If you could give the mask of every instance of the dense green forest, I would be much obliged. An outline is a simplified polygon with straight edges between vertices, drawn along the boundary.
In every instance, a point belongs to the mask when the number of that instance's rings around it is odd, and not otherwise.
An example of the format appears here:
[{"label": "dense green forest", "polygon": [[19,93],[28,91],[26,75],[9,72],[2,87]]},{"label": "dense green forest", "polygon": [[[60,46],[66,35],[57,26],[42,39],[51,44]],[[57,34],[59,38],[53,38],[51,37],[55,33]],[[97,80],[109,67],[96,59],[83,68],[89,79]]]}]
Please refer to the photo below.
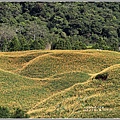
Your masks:
[{"label": "dense green forest", "polygon": [[120,42],[120,2],[15,2],[0,2],[0,51],[14,51],[23,50],[46,49],[69,49],[76,50],[89,48],[98,49],[117,50]]}]

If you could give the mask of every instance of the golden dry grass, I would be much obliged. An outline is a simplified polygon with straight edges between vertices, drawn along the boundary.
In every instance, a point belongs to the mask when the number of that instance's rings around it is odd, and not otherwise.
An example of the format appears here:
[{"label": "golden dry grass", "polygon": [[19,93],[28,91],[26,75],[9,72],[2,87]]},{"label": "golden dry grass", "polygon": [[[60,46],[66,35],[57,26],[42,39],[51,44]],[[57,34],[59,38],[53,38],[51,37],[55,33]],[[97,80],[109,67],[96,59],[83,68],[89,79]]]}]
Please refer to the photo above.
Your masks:
[{"label": "golden dry grass", "polygon": [[85,72],[89,74],[93,74],[99,72],[104,69],[112,65],[120,63],[120,55],[119,53],[115,53],[106,51],[82,50],[84,51],[51,51],[53,52],[46,54],[48,55],[39,56],[38,59],[34,59],[34,62],[28,62],[25,66],[20,72],[20,74],[25,76],[37,78],[43,78],[63,73],[68,72],[76,71],[80,71]]},{"label": "golden dry grass", "polygon": [[[55,50],[51,51],[41,50],[34,50],[32,51],[10,52],[0,52],[0,90],[1,94],[0,99],[0,105],[9,106],[11,110],[16,107],[19,107],[27,111],[31,118],[41,117],[46,118],[61,118],[65,117],[69,118],[90,117],[118,117],[119,105],[119,95],[120,89],[119,85],[120,71],[120,52],[107,51],[87,50]],[[109,73],[108,80],[104,81],[94,80],[95,76],[105,72]],[[85,111],[92,107],[98,106],[97,107],[101,106],[105,107],[100,112],[98,108],[94,109],[94,113],[91,111]]]}]

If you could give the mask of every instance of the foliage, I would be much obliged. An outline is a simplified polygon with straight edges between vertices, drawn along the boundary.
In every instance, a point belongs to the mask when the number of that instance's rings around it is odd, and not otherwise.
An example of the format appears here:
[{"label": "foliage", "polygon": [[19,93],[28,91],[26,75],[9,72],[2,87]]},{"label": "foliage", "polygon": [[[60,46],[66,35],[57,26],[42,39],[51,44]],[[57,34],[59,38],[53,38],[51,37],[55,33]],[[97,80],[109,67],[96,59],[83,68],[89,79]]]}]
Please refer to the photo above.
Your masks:
[{"label": "foliage", "polygon": [[13,114],[12,118],[29,118],[29,115],[24,112],[24,111],[19,108],[17,108]]},{"label": "foliage", "polygon": [[16,37],[12,39],[9,44],[9,48],[7,48],[11,51],[19,51],[21,49],[20,40],[19,42],[18,37],[17,39]]},{"label": "foliage", "polygon": [[95,79],[100,79],[98,80],[102,79],[100,80],[106,80],[108,76],[108,73],[101,73],[103,74],[99,74],[95,76]]},{"label": "foliage", "polygon": [[56,41],[55,48],[53,49],[57,49],[68,50],[66,49],[70,50],[71,48],[71,44],[69,40],[65,40],[61,39],[57,42]]},{"label": "foliage", "polygon": [[8,108],[4,107],[1,107],[0,105],[0,118],[10,118],[10,113]]},{"label": "foliage", "polygon": [[24,111],[19,108],[18,108],[13,112],[15,113],[11,113],[7,107],[1,107],[0,105],[0,118],[29,118],[29,115],[24,112]]},{"label": "foliage", "polygon": [[[120,18],[119,7],[120,3],[116,2],[98,2],[100,3],[92,2],[67,2],[63,3],[59,2],[52,3],[46,2],[48,3],[34,2],[20,2],[15,3],[7,2],[2,2],[0,5],[1,10],[0,17],[0,50],[5,51],[10,51],[36,49],[45,49],[46,44],[52,42],[52,49],[71,49],[75,50],[80,49],[85,49],[87,45],[88,46],[93,46],[92,48],[98,49],[113,50],[118,51],[118,48],[120,36]],[[9,45],[9,42],[13,40],[16,37],[21,44],[21,48],[20,49],[16,48],[11,50],[11,42]],[[66,45],[65,46],[61,45],[64,43],[58,43],[61,41],[67,41]],[[34,42],[38,44],[38,47],[37,45],[33,46]],[[78,39],[81,38],[80,40]],[[33,40],[32,42],[30,41]],[[45,44],[40,44],[43,43]],[[15,46],[17,45],[12,45]]]}]

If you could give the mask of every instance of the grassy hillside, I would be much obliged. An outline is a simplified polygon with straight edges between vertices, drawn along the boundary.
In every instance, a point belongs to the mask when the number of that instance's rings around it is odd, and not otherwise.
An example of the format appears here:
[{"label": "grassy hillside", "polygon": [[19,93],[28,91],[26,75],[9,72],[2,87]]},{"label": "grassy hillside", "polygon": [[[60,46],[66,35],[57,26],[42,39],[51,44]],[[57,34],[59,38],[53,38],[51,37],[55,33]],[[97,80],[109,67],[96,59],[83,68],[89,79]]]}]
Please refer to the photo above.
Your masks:
[{"label": "grassy hillside", "polygon": [[112,65],[117,64],[120,62],[120,54],[112,52],[104,51],[96,51],[92,50],[88,51],[89,50],[86,50],[82,51],[53,51],[52,53],[48,53],[47,55],[42,56],[40,55],[39,57],[35,58],[33,62],[29,61],[31,62],[20,71],[21,76],[22,75],[37,78],[43,78],[51,76],[56,74],[60,74],[64,72],[78,71],[82,71],[88,73],[95,73],[100,71]]},{"label": "grassy hillside", "polygon": [[50,97],[42,102],[39,103],[34,106],[32,110],[28,111],[29,115],[30,113],[32,117],[51,117],[61,117],[68,118],[68,117],[72,118],[76,117],[74,118],[88,117],[86,118],[99,117],[107,118],[110,117],[119,117],[120,105],[119,101],[120,99],[120,81],[119,83],[120,75],[120,65],[119,67],[111,70],[105,71],[109,73],[109,77],[108,77],[107,81],[98,80],[94,79],[90,79],[85,82],[75,84],[71,87]]},{"label": "grassy hillside", "polygon": [[[68,51],[55,50],[53,51],[43,51],[37,50],[35,51],[8,52],[0,52],[0,93],[1,91],[0,100],[0,106],[5,106],[9,107],[12,111],[14,108],[19,107],[26,111],[32,117],[48,117],[46,118],[57,117],[75,118],[84,117],[119,117],[120,106],[119,102],[120,96],[120,88],[119,84],[120,76],[120,52],[104,51],[96,50]],[[95,79],[95,75],[102,74],[104,73],[108,73],[107,80]]]}]

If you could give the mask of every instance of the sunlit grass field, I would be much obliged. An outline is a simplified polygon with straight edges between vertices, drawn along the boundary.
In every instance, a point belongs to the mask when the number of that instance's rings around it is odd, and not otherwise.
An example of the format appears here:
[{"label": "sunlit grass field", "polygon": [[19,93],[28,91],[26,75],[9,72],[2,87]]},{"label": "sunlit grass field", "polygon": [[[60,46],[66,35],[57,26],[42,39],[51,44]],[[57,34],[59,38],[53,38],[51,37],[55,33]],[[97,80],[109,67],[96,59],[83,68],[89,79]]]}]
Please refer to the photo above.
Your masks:
[{"label": "sunlit grass field", "polygon": [[[85,118],[83,117],[92,118],[100,117],[102,118],[113,117],[118,118],[120,110],[120,53],[111,51],[101,50],[53,50],[49,51],[43,50],[35,50],[31,51],[9,52],[0,52],[0,106],[9,107],[11,111],[18,107],[24,110],[29,114],[31,118]],[[107,80],[101,80],[95,79],[95,75],[105,73],[103,72],[107,72],[108,74]]]}]

